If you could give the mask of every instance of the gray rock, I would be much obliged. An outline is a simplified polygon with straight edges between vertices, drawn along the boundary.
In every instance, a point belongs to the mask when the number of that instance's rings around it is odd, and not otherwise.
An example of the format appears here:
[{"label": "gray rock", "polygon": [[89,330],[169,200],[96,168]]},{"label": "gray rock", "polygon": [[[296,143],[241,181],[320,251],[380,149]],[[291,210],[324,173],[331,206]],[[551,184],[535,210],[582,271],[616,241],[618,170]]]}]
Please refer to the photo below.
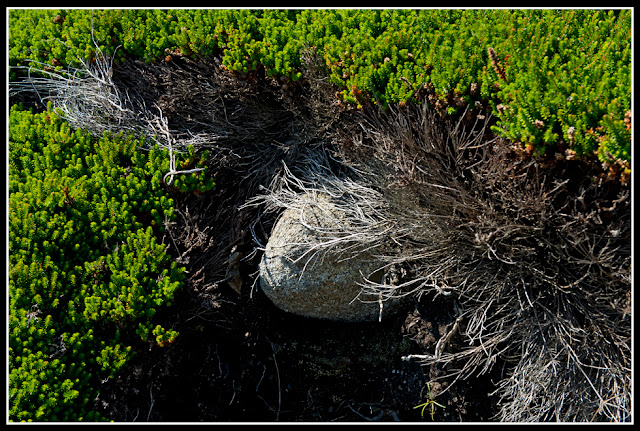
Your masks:
[{"label": "gray rock", "polygon": [[[288,208],[283,213],[273,229],[259,266],[262,292],[280,309],[303,316],[343,321],[378,321],[382,312],[378,296],[362,293],[363,276],[378,283],[382,278],[382,263],[368,251],[358,253],[353,250],[337,250],[335,246],[355,245],[344,241],[331,241],[349,234],[350,224],[344,214],[331,205],[326,196],[314,193],[302,196],[300,208]],[[390,301],[385,301],[383,309],[386,313]]]}]

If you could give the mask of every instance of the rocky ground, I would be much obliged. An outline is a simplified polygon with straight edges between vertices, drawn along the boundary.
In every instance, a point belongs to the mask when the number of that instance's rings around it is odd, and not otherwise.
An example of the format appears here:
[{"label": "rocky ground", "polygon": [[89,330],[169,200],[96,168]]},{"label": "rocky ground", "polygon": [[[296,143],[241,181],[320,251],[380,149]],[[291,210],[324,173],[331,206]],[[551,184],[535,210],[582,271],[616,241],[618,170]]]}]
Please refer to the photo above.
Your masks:
[{"label": "rocky ground", "polygon": [[[453,321],[451,303],[414,299],[392,314],[385,314],[381,322],[349,323],[302,317],[284,312],[275,307],[256,285],[259,255],[251,255],[255,245],[247,231],[247,212],[237,213],[237,209],[252,193],[238,188],[235,167],[226,170],[224,165],[216,174],[217,187],[211,192],[186,199],[176,195],[178,220],[165,234],[164,241],[175,258],[188,269],[186,284],[177,294],[173,305],[157,315],[159,323],[180,331],[175,344],[162,348],[132,337],[131,342],[136,353],[127,368],[116,377],[101,382],[96,407],[107,419],[118,422],[272,422],[465,421],[488,421],[496,410],[496,399],[488,394],[493,390],[491,376],[453,384],[446,371],[424,366],[417,360],[403,360],[404,356],[433,350],[438,340],[450,330]],[[261,124],[265,134],[275,128],[286,135],[303,127],[288,124],[298,108],[289,104],[296,97],[283,93],[285,99],[278,99],[279,85],[264,91],[232,79],[229,83],[210,64],[204,66],[213,83],[209,94],[193,83],[192,74],[164,65],[145,66],[137,62],[136,66],[122,65],[115,72],[124,86],[137,91],[172,115],[182,112],[191,116],[196,108],[206,113],[224,105],[230,121],[241,126],[231,130],[243,139],[242,132],[252,139],[257,132],[242,129],[257,112],[270,112]],[[243,255],[239,281],[230,283],[225,270],[228,257],[239,247]],[[204,98],[212,94],[215,107],[194,106],[193,100],[201,90]],[[21,94],[11,100],[42,108],[32,94]],[[332,114],[316,112],[327,125],[336,120]],[[255,191],[256,184],[242,185]],[[419,405],[434,400],[423,410]],[[256,165],[268,165],[259,158]],[[294,154],[285,151],[284,158]]]}]

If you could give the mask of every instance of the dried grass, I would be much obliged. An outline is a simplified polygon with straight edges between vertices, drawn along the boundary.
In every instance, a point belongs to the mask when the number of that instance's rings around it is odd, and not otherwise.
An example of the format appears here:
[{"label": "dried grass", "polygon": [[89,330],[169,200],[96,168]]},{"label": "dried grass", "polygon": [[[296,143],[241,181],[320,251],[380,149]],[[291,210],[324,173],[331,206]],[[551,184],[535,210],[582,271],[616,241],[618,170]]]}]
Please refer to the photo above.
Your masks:
[{"label": "dried grass", "polygon": [[[417,295],[451,295],[459,305],[457,325],[463,348],[447,352],[440,349],[415,357],[427,364],[447,365],[458,378],[467,378],[489,372],[496,363],[506,361],[508,372],[495,391],[502,401],[497,418],[502,421],[629,421],[631,413],[630,284],[630,202],[628,190],[616,184],[592,182],[587,172],[572,172],[579,164],[544,166],[542,161],[517,157],[503,140],[490,137],[486,122],[463,128],[463,120],[448,124],[424,104],[411,107],[367,111],[360,121],[362,136],[354,137],[353,129],[344,137],[343,158],[380,190],[389,204],[385,218],[404,232],[401,249],[392,244],[388,251],[393,260],[412,269],[405,285],[414,285]],[[387,286],[369,282],[368,291],[389,291]]]}]

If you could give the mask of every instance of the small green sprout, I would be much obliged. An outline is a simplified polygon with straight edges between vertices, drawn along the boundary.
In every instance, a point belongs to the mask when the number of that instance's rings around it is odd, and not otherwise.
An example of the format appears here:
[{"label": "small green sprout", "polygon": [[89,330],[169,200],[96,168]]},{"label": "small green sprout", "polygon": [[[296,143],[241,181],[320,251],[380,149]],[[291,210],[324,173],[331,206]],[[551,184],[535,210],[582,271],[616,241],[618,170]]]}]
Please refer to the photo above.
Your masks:
[{"label": "small green sprout", "polygon": [[434,399],[429,383],[427,383],[428,395],[428,400],[423,403],[413,407],[415,409],[422,408],[421,412],[421,416],[424,416],[424,412],[428,406],[431,408],[429,413],[433,422],[436,409],[436,406],[443,408],[446,407],[436,402]]}]

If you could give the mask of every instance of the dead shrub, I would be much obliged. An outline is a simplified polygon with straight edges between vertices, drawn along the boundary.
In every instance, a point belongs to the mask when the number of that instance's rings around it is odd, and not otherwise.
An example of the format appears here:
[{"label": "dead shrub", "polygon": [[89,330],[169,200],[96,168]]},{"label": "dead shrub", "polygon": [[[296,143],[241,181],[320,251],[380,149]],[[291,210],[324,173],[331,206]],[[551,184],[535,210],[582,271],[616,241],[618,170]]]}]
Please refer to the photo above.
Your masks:
[{"label": "dead shrub", "polygon": [[[630,317],[631,211],[629,190],[619,184],[596,181],[586,165],[574,162],[552,163],[515,154],[507,142],[491,135],[487,120],[469,124],[442,119],[429,108],[427,102],[411,106],[364,110],[357,120],[359,127],[344,128],[340,156],[382,193],[388,205],[387,219],[392,220],[403,234],[389,242],[388,260],[410,268],[409,284],[417,295],[448,295],[455,302],[462,348],[454,351],[437,345],[434,352],[412,356],[428,364],[439,364],[461,379],[488,372],[498,361],[508,364],[504,378],[497,385],[495,393],[501,397],[501,408],[497,418],[502,421],[629,421],[631,412],[631,321]],[[368,291],[385,290],[388,286],[369,282]]]}]

